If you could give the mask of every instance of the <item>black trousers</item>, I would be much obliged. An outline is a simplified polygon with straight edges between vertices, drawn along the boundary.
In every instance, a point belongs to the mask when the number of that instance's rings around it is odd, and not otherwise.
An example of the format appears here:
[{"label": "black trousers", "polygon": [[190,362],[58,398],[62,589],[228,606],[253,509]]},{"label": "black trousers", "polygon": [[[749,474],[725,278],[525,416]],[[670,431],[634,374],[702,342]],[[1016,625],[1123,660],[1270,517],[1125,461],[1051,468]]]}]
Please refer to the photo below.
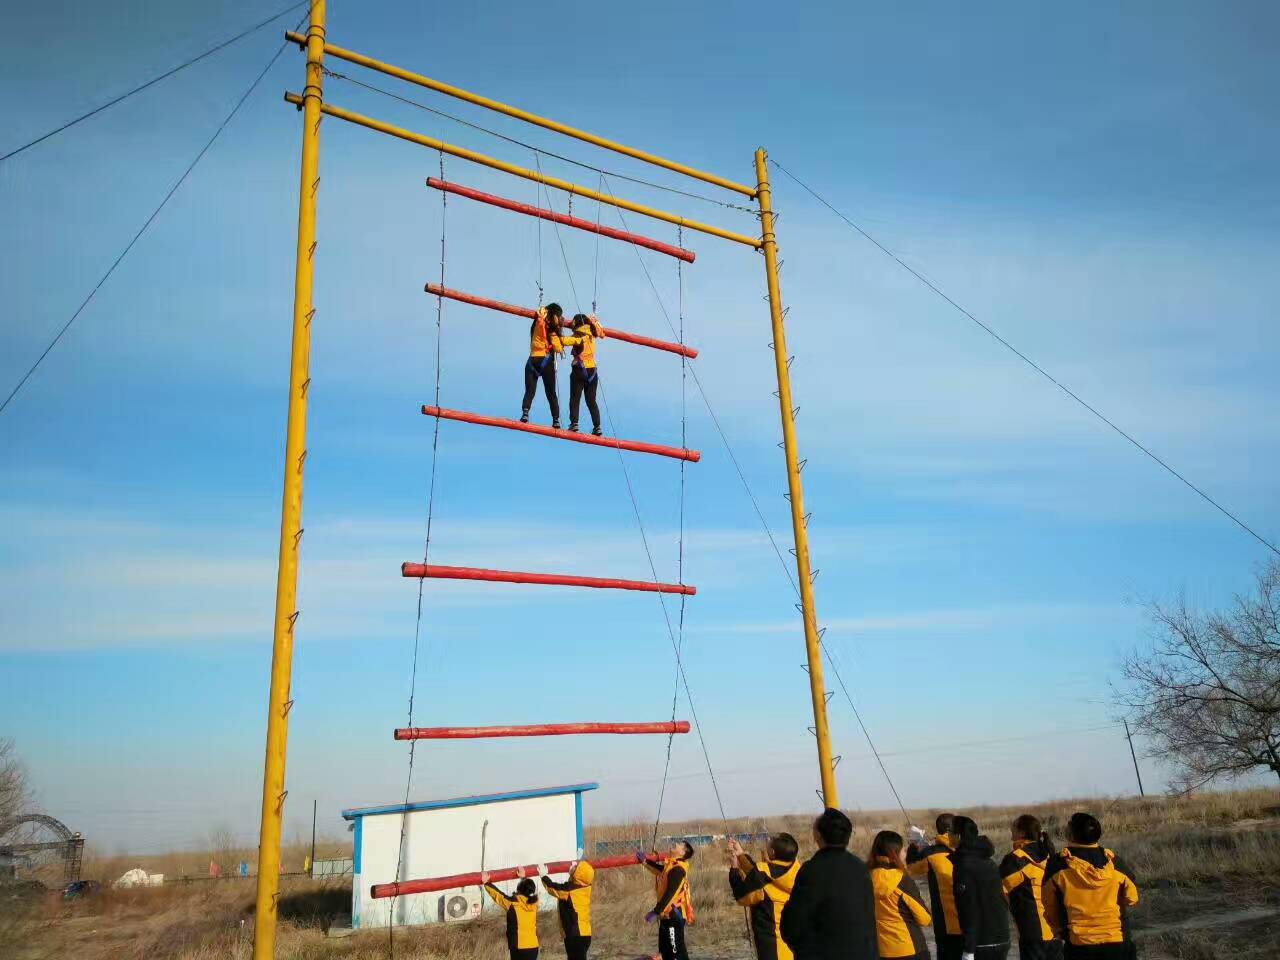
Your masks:
[{"label": "black trousers", "polygon": [[677,919],[673,917],[660,920],[659,929],[659,953],[663,960],[690,960],[685,943],[685,923],[683,919]]},{"label": "black trousers", "polygon": [[1065,960],[1134,960],[1137,956],[1136,945],[1131,942],[1116,943],[1087,946],[1080,946],[1067,943],[1064,947],[1064,954]]},{"label": "black trousers", "polygon": [[601,424],[600,413],[597,403],[597,393],[599,382],[599,375],[596,369],[585,370],[576,364],[571,370],[570,387],[570,424],[579,423],[580,404],[584,393],[594,428],[599,429]]},{"label": "black trousers", "polygon": [[511,960],[537,960],[539,953],[539,947],[515,949],[509,949]]},{"label": "black trousers", "polygon": [[1010,949],[1010,944],[1006,944],[986,946],[979,946],[974,953],[975,960],[1006,960]]},{"label": "black trousers", "polygon": [[936,940],[939,960],[960,960],[964,950],[964,941],[963,936],[956,934],[937,933]]},{"label": "black trousers", "polygon": [[1019,953],[1021,960],[1063,960],[1063,942],[1057,939],[1045,941],[1031,941],[1023,940],[1019,941]]},{"label": "black trousers", "polygon": [[557,393],[554,357],[550,353],[540,358],[529,357],[524,368],[524,394],[522,404],[522,413],[528,413],[531,408],[538,380],[541,379],[553,419],[559,420],[560,412]]},{"label": "black trousers", "polygon": [[588,953],[591,942],[591,937],[569,937],[565,938],[564,943],[567,960],[587,960]]}]

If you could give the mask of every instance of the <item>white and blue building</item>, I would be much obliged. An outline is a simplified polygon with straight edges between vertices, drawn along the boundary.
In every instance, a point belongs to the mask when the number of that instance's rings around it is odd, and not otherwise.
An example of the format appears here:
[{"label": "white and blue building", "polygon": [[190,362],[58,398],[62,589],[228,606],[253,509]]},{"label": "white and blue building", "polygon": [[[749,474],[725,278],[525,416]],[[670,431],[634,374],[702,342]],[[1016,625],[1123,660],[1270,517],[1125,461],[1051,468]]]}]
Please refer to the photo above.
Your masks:
[{"label": "white and blue building", "polygon": [[[345,809],[341,815],[354,825],[352,927],[379,927],[462,920],[477,916],[489,901],[479,886],[376,900],[370,896],[371,885],[396,881],[398,863],[401,880],[447,876],[483,870],[578,859],[584,853],[583,794],[598,788],[595,782],[456,798]],[[554,898],[541,897],[542,909],[554,909]],[[505,890],[514,884],[499,884]]]}]

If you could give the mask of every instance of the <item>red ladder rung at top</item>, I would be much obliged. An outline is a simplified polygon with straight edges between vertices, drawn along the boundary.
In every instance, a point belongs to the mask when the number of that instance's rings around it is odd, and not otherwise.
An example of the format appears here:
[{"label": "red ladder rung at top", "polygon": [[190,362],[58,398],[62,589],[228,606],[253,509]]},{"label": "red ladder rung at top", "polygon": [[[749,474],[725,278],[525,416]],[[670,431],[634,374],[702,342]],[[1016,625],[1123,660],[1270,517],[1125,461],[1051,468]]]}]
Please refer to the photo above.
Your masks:
[{"label": "red ladder rung at top", "polygon": [[609,437],[599,437],[584,433],[577,433],[543,425],[449,409],[430,405],[422,405],[421,412],[425,415],[462,422],[513,430],[582,443],[662,456],[693,462],[700,461],[700,452],[683,448]]},{"label": "red ladder rung at top", "polygon": [[[537,311],[532,308],[517,306],[493,299],[465,293],[433,283],[427,283],[424,289],[427,293],[453,300],[517,316],[533,319],[537,317]],[[610,339],[643,346],[691,358],[698,357],[698,350],[688,346],[605,327],[603,339]],[[567,317],[561,320],[564,328],[572,328],[572,321]]]},{"label": "red ladder rung at top", "polygon": [[[468,873],[440,877],[376,884],[370,887],[371,898],[379,899],[456,889],[464,887],[482,885],[482,873],[477,871]],[[634,866],[644,862],[645,854],[639,852],[587,861],[596,871],[607,869]],[[487,871],[490,882],[501,882],[516,879],[522,875],[537,876],[539,865],[528,865],[523,867],[501,868]],[[575,861],[556,861],[544,864],[547,875],[564,874],[569,872]]]},{"label": "red ladder rung at top", "polygon": [[570,575],[549,574],[427,564],[406,562],[402,566],[402,577],[410,578],[453,579],[545,585],[575,586],[602,589],[616,589],[669,594],[696,595],[696,587],[690,585]]},{"label": "red ladder rung at top", "polygon": [[515,212],[573,227],[603,236],[624,241],[671,256],[682,261],[692,263],[696,255],[692,251],[637,234],[615,229],[590,221],[479,191],[437,178],[433,177],[427,179],[428,187],[455,194]]},{"label": "red ladder rung at top", "polygon": [[609,734],[615,735],[684,734],[690,731],[689,721],[661,721],[654,722],[617,723],[597,722],[469,727],[421,727],[397,728],[394,732],[395,740],[455,739],[480,739]]}]

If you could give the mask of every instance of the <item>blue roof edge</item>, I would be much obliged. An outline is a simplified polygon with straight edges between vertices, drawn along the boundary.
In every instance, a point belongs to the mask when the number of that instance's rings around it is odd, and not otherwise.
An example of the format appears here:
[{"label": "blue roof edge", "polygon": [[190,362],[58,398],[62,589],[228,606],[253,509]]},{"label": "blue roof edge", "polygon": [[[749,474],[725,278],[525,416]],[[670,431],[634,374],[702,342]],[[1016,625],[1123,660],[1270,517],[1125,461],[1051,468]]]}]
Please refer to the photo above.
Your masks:
[{"label": "blue roof edge", "polygon": [[345,820],[353,820],[365,816],[454,808],[525,799],[571,794],[579,794],[599,788],[599,784],[595,782],[529,789],[440,800],[424,801],[344,809],[340,812]]}]

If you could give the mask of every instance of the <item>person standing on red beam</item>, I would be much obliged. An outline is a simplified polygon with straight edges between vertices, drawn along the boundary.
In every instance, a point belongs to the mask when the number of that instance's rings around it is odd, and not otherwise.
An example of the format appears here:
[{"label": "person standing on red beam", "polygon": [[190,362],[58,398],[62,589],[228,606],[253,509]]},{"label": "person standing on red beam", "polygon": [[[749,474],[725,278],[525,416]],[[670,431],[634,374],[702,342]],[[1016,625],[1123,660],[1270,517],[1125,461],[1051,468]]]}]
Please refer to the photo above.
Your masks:
[{"label": "person standing on red beam", "polygon": [[550,303],[540,309],[530,328],[530,350],[524,370],[524,390],[520,422],[527,423],[538,381],[542,381],[552,417],[552,428],[560,429],[560,414],[556,383],[555,357],[563,351],[560,330],[564,310],[558,303]]},{"label": "person standing on red beam", "polygon": [[593,424],[592,435],[602,436],[600,413],[596,399],[599,381],[595,355],[595,340],[605,338],[604,329],[595,316],[578,313],[573,319],[573,335],[561,337],[562,345],[572,348],[572,365],[570,383],[570,432],[578,432],[580,406],[584,393]]}]

